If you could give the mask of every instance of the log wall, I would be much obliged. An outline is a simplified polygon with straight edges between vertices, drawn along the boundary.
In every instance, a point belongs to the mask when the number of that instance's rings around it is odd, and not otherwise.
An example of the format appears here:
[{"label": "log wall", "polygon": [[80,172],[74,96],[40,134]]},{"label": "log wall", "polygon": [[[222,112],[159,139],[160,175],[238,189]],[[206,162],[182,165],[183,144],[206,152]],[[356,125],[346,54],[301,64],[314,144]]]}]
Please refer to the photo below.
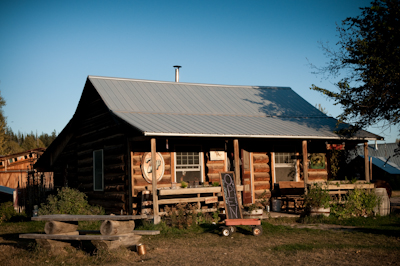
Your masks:
[{"label": "log wall", "polygon": [[220,174],[221,172],[225,172],[225,161],[223,160],[213,160],[215,161],[208,160],[206,163],[206,177],[207,175],[206,181],[207,181],[212,184],[212,183],[216,182],[220,183]]},{"label": "log wall", "polygon": [[[75,114],[74,135],[67,144],[57,159],[57,163],[54,164],[56,185],[57,187],[66,186],[77,188],[88,196],[89,203],[93,205],[100,205],[105,208],[106,213],[127,214],[130,208],[129,203],[129,188],[126,152],[127,139],[124,133],[124,128],[109,111],[94,88],[87,88],[82,95],[81,102],[86,103],[83,105],[79,105]],[[93,191],[93,150],[103,150],[104,184],[104,191]]]},{"label": "log wall", "polygon": [[311,181],[326,181],[328,178],[328,173],[327,169],[308,169],[308,180]]},{"label": "log wall", "polygon": [[269,163],[270,163],[269,157],[267,153],[255,152],[253,152],[253,166],[254,186],[254,190],[255,198],[258,199],[263,192],[267,191],[267,194],[270,194],[270,190],[271,186],[270,181],[271,180],[270,175],[270,167]]},{"label": "log wall", "polygon": [[[132,187],[132,192],[133,202],[132,206],[135,211],[138,212],[138,207],[140,206],[141,196],[141,192],[147,189],[151,191],[152,189],[152,184],[147,182],[144,178],[142,174],[141,166],[142,158],[145,152],[131,152],[131,165]],[[173,153],[169,152],[160,152],[163,158],[165,163],[165,167],[164,174],[161,180],[157,182],[157,187],[170,187],[173,180],[171,172],[173,172]]]}]

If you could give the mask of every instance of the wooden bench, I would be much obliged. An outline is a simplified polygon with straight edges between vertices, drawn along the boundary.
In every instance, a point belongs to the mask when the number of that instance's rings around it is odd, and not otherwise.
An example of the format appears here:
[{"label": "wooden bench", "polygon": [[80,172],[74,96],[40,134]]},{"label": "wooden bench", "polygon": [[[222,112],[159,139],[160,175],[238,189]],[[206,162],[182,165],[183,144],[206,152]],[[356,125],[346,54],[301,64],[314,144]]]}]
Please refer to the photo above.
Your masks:
[{"label": "wooden bench", "polygon": [[[284,181],[282,181],[278,183],[279,185],[279,189],[281,198],[284,204],[286,212],[288,212],[292,209],[295,214],[299,210],[304,208],[304,197],[303,199],[304,191],[304,182]],[[293,207],[289,206],[292,205],[289,203],[293,203]]]},{"label": "wooden bench", "polygon": [[350,184],[342,184],[343,181],[338,180],[335,180],[331,181],[327,182],[329,183],[323,182],[311,182],[307,183],[307,186],[311,186],[316,183],[321,183],[322,188],[328,190],[328,192],[331,196],[332,198],[332,202],[346,203],[345,202],[347,201],[342,198],[346,195],[348,195],[349,191],[356,189],[367,189],[369,190],[374,189],[374,184],[370,183],[366,183],[363,181],[357,181],[356,183]]},{"label": "wooden bench", "polygon": [[[22,234],[18,236],[23,239],[35,239],[39,245],[49,250],[58,252],[63,248],[69,246],[71,241],[90,241],[99,249],[114,249],[123,246],[127,247],[137,245],[142,235],[155,235],[160,234],[160,231],[154,230],[134,230],[135,224],[134,219],[148,219],[147,215],[63,215],[45,215],[31,218],[35,221],[46,221],[45,228],[45,234]],[[99,230],[77,230],[78,225],[78,221],[103,221]]]},{"label": "wooden bench", "polygon": [[[215,208],[211,208],[203,209],[201,207],[201,203],[209,204],[210,203],[216,203],[220,206],[224,206],[224,202],[218,199],[218,194],[222,197],[221,191],[222,191],[220,186],[216,187],[207,187],[189,188],[167,189],[158,189],[158,204],[161,205],[171,204],[186,203],[197,203],[197,212],[214,212],[219,210]],[[237,191],[243,191],[243,186],[239,184],[236,188]],[[159,212],[160,215],[166,215],[166,212]],[[167,197],[169,198],[162,198]],[[187,197],[184,196],[187,195]]]}]

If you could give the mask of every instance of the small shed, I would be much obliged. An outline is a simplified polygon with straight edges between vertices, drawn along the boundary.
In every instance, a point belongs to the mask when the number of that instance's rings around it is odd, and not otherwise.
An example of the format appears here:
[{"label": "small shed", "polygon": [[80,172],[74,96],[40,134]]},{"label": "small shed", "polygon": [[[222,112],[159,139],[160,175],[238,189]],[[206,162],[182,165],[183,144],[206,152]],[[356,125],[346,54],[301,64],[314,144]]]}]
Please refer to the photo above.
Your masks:
[{"label": "small shed", "polygon": [[[310,104],[288,87],[215,85],[88,76],[75,114],[63,130],[34,166],[40,171],[53,171],[55,187],[67,186],[74,187],[88,194],[89,203],[103,205],[108,213],[139,213],[142,191],[157,193],[157,189],[168,189],[182,181],[203,184],[218,182],[220,173],[226,171],[234,171],[237,185],[243,185],[242,200],[244,204],[255,202],[261,195],[269,197],[279,181],[307,182],[311,180],[327,180],[329,165],[329,147],[339,147],[345,141],[347,149],[370,140],[382,138],[366,131],[359,131],[355,137],[347,138],[336,133],[337,120],[326,115]],[[157,169],[156,178],[152,179],[153,169]],[[341,127],[349,126],[343,123]]]},{"label": "small shed", "polygon": [[[8,155],[4,156],[0,156],[0,186],[3,186],[14,189],[20,188],[25,188],[27,185],[29,180],[28,178],[29,174],[37,174],[34,170],[33,166],[44,152],[47,149],[41,148],[29,150],[22,152]],[[39,173],[44,176],[42,178],[44,186],[50,189],[53,187],[53,176],[51,172]]]},{"label": "small shed", "polygon": [[[367,159],[370,164],[370,171],[371,179],[376,180],[382,180],[388,182],[392,188],[396,190],[400,188],[400,156],[396,155],[396,151],[400,148],[398,143],[383,143],[385,144],[368,145],[368,154]],[[361,160],[366,160],[363,151],[358,147],[358,154]]]},{"label": "small shed", "polygon": [[36,204],[40,203],[39,195],[45,196],[46,192],[53,189],[53,172],[37,172],[33,167],[45,150],[44,148],[38,148],[36,149],[28,150],[23,152],[12,154],[0,157],[0,187],[2,187],[0,201],[13,201],[15,209],[22,209],[30,206],[26,206],[26,203],[31,202],[31,204]]}]

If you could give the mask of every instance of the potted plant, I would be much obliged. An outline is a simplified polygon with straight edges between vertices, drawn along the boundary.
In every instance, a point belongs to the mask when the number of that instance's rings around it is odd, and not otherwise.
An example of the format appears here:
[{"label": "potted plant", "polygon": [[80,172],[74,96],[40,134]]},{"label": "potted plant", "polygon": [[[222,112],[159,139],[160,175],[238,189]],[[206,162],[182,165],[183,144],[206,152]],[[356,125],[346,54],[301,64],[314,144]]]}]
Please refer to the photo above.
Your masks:
[{"label": "potted plant", "polygon": [[187,188],[188,187],[188,183],[184,181],[181,181],[181,188]]},{"label": "potted plant", "polygon": [[330,204],[331,198],[328,190],[322,188],[322,185],[318,183],[313,183],[308,189],[307,194],[304,195],[304,203],[306,208],[312,217],[313,216],[320,215],[329,216],[330,212]]},{"label": "potted plant", "polygon": [[257,203],[252,203],[254,204],[247,205],[246,208],[250,215],[262,215],[263,213],[263,208],[261,204]]}]

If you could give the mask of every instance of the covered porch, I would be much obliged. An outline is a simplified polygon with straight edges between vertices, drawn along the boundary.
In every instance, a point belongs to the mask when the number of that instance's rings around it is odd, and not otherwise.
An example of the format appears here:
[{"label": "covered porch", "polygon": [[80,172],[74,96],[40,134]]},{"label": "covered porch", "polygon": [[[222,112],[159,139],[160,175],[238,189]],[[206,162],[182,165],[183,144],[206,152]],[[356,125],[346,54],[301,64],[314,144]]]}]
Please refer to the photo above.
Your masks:
[{"label": "covered porch", "polygon": [[[151,138],[139,141],[132,138],[130,155],[131,161],[131,191],[132,213],[149,212],[150,208],[156,222],[160,220],[160,216],[165,215],[164,206],[180,203],[188,203],[197,205],[198,212],[214,212],[224,207],[221,193],[220,180],[220,173],[228,171],[234,172],[236,185],[241,206],[254,203],[261,200],[268,200],[275,198],[285,201],[284,212],[290,207],[297,204],[296,198],[301,198],[307,185],[314,182],[327,181],[330,176],[330,153],[336,149],[355,147],[360,141],[335,142],[331,140],[311,139],[306,140],[296,139],[259,139],[243,138],[239,139],[205,138]],[[370,170],[368,160],[364,165],[365,169],[361,179],[369,182]],[[150,193],[151,204],[146,206],[146,197]],[[157,178],[153,178],[153,173],[152,169],[156,169]],[[189,188],[181,187],[186,182]]]}]

